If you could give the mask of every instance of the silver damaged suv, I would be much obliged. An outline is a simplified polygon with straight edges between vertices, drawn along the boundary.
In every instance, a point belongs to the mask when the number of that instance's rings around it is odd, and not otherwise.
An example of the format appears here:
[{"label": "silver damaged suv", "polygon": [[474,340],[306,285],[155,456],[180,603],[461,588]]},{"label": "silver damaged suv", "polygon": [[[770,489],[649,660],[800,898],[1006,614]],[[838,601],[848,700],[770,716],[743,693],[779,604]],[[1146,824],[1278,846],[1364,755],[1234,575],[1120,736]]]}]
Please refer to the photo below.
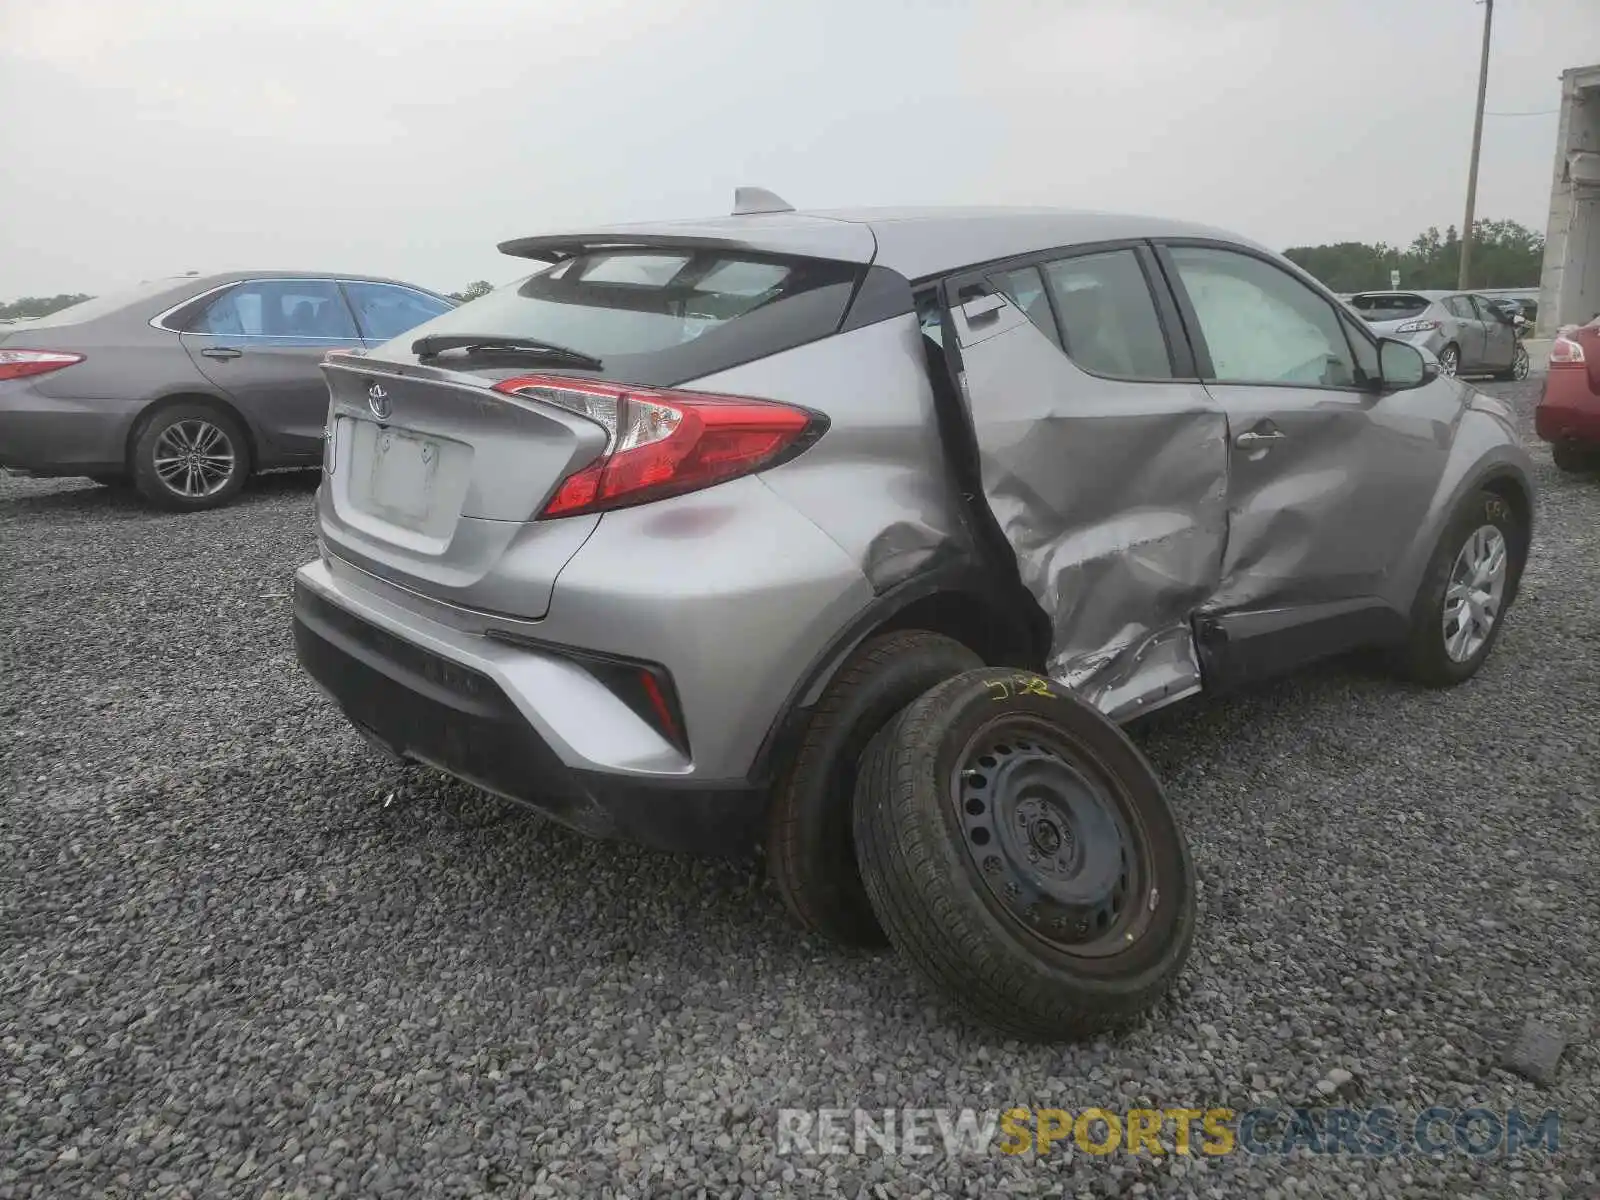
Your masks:
[{"label": "silver damaged suv", "polygon": [[751,188],[726,218],[586,230],[508,241],[500,250],[538,265],[532,274],[360,356],[329,355],[331,399],[319,509],[322,554],[297,573],[294,623],[300,662],[371,741],[591,833],[714,853],[764,845],[777,885],[801,923],[847,943],[892,943],[967,1012],[1021,1037],[1076,1036],[1138,1015],[1161,994],[1186,959],[1194,928],[1193,868],[1172,808],[1121,724],[1160,706],[1360,647],[1385,648],[1404,675],[1440,687],[1468,680],[1490,653],[1516,592],[1531,536],[1531,474],[1505,410],[1405,343],[1382,338],[1283,257],[1221,231],[1170,221],[1052,210],[797,211]]}]

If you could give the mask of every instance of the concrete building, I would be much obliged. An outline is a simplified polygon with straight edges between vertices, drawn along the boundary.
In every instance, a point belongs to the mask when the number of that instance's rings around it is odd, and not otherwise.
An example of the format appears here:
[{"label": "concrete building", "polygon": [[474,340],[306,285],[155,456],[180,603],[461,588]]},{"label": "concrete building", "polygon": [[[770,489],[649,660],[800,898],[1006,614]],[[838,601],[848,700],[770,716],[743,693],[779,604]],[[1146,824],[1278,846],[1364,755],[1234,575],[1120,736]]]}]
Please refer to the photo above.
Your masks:
[{"label": "concrete building", "polygon": [[1600,312],[1600,64],[1566,70],[1562,76],[1562,94],[1550,212],[1542,274],[1537,334],[1549,339],[1561,325],[1585,322]]}]

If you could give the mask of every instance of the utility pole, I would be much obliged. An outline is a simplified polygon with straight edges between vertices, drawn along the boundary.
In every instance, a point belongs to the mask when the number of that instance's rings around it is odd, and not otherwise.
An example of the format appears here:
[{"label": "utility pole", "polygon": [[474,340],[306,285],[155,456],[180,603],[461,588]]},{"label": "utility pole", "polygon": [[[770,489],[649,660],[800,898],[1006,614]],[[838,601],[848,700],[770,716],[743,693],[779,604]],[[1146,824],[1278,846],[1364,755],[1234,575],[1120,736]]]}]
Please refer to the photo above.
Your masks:
[{"label": "utility pole", "polygon": [[1461,245],[1459,263],[1458,288],[1465,291],[1469,286],[1469,275],[1475,216],[1475,204],[1490,52],[1493,5],[1494,0],[1482,0],[1485,6],[1482,48],[1464,221],[1461,233]]}]

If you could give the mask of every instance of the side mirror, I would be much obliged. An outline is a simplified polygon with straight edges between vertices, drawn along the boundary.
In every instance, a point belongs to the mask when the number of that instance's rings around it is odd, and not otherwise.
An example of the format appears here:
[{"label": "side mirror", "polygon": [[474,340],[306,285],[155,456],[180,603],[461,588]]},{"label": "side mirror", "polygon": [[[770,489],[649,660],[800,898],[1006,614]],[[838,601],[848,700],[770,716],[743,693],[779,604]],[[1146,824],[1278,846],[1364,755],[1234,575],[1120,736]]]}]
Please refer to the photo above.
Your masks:
[{"label": "side mirror", "polygon": [[1420,349],[1406,342],[1390,338],[1382,338],[1379,342],[1379,364],[1383,389],[1387,391],[1405,390],[1423,386],[1439,376],[1438,360],[1430,360]]}]

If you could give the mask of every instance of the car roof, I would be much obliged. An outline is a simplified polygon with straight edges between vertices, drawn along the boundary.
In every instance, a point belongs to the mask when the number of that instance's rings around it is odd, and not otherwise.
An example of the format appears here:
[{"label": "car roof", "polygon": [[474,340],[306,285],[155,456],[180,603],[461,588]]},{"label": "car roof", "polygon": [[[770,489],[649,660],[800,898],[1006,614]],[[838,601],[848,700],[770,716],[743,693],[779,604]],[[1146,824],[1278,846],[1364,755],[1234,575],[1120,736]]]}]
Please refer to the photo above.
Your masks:
[{"label": "car roof", "polygon": [[984,207],[937,207],[933,208],[862,208],[758,213],[701,219],[581,228],[515,239],[500,244],[501,251],[520,257],[554,260],[583,248],[625,247],[632,245],[735,248],[758,252],[814,256],[885,267],[913,280],[1058,246],[1153,237],[1189,237],[1222,240],[1263,251],[1267,248],[1225,230],[1163,218],[1059,208]]}]

